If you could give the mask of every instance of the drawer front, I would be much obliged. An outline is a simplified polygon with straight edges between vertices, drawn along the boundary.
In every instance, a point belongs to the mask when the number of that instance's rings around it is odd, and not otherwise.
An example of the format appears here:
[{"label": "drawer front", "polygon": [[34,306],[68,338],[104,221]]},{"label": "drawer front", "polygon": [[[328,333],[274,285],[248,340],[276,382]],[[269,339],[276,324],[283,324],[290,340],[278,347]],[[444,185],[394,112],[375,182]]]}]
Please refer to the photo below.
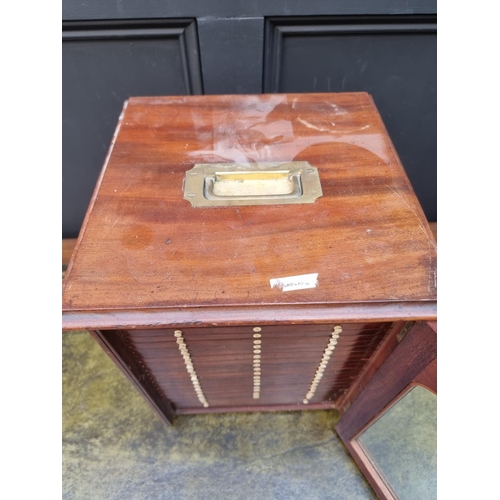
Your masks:
[{"label": "drawer front", "polygon": [[330,323],[315,325],[264,325],[240,327],[130,330],[118,332],[121,338],[140,360],[140,364],[162,392],[165,398],[169,399],[177,409],[275,406],[284,405],[332,404],[347,391],[388,333],[392,323],[373,323],[351,324]]}]

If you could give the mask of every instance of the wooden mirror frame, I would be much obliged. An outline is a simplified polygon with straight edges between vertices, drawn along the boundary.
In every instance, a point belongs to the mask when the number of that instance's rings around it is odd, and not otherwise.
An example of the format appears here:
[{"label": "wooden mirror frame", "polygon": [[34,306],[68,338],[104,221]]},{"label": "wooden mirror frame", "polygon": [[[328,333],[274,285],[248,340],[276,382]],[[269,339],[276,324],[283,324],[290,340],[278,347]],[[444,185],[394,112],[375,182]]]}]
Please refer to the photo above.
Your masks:
[{"label": "wooden mirror frame", "polygon": [[372,424],[411,390],[414,386],[419,385],[437,394],[437,327],[436,322],[417,322],[408,331],[398,346],[391,354],[369,382],[349,408],[342,416],[335,429],[359,467],[379,498],[395,500],[398,498],[384,479],[382,472],[371,463],[368,453],[360,443],[358,439],[362,432]]}]

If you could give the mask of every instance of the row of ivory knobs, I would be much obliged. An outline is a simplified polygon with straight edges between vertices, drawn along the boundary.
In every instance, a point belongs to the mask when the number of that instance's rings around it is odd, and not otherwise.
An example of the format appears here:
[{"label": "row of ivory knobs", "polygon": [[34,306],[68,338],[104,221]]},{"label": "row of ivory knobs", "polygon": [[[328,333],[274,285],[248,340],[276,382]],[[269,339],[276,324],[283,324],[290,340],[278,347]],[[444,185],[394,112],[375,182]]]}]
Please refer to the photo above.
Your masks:
[{"label": "row of ivory knobs", "polygon": [[261,355],[262,349],[261,332],[261,327],[254,327],[253,330],[254,331],[253,338],[253,399],[259,399],[260,395],[261,381]]},{"label": "row of ivory knobs", "polygon": [[[308,392],[303,400],[303,404],[308,404],[309,400],[313,397],[326,369],[329,360],[338,341],[339,335],[342,331],[342,326],[335,326],[331,335],[331,338],[325,350]],[[175,330],[174,333],[179,350],[183,358],[198,398],[200,402],[205,408],[210,407],[204,395],[195,370],[181,330]],[[262,350],[261,327],[253,327],[253,398],[258,400],[260,396],[261,380],[261,354]]]},{"label": "row of ivory knobs", "polygon": [[186,345],[184,341],[183,334],[181,330],[174,330],[174,336],[178,345],[179,350],[183,358],[189,375],[200,403],[206,408],[210,406],[209,405],[205,397],[203,392],[195,370],[188,350]]},{"label": "row of ivory knobs", "polygon": [[331,338],[328,343],[325,349],[320,363],[317,369],[308,391],[303,401],[304,404],[308,404],[309,400],[312,399],[321,380],[324,372],[328,364],[330,358],[338,342],[339,335],[342,331],[342,326],[335,326],[331,334]]}]

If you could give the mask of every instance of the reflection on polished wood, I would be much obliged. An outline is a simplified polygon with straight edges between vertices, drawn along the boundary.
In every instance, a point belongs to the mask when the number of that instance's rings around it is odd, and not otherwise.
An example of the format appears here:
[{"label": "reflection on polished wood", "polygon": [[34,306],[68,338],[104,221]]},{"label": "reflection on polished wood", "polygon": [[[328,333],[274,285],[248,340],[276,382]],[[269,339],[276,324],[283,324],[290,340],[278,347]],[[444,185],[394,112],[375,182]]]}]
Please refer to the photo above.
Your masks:
[{"label": "reflection on polished wood", "polygon": [[[382,320],[410,317],[430,319],[435,315],[436,254],[429,226],[371,97],[363,92],[332,94],[283,94],[256,96],[205,96],[130,98],[124,109],[111,151],[90,206],[73,259],[66,276],[63,297],[65,327],[110,328],[114,326],[138,326],[138,312],[144,324],[192,322],[202,307],[216,322],[222,306],[226,320],[247,322],[253,314],[253,321],[286,321],[290,305],[303,319],[314,317],[325,321],[328,310],[331,321],[375,316]],[[248,163],[268,161],[306,161],[319,171],[323,195],[314,204],[230,207],[195,209],[183,197],[184,174],[198,163]],[[269,286],[269,279],[319,272],[318,287],[286,293]]]}]

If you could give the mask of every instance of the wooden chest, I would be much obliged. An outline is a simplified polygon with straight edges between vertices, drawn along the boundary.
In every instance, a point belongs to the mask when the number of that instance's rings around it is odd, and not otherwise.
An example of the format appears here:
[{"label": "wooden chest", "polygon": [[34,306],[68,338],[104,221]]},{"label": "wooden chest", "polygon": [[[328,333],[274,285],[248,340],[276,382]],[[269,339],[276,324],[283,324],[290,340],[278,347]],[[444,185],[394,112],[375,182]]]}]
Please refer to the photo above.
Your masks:
[{"label": "wooden chest", "polygon": [[87,329],[164,419],[171,422],[174,413],[333,408],[344,411],[400,340],[412,321],[436,319],[436,249],[432,233],[371,97],[367,93],[308,94],[131,98],[125,104],[63,284],[63,329]]}]

